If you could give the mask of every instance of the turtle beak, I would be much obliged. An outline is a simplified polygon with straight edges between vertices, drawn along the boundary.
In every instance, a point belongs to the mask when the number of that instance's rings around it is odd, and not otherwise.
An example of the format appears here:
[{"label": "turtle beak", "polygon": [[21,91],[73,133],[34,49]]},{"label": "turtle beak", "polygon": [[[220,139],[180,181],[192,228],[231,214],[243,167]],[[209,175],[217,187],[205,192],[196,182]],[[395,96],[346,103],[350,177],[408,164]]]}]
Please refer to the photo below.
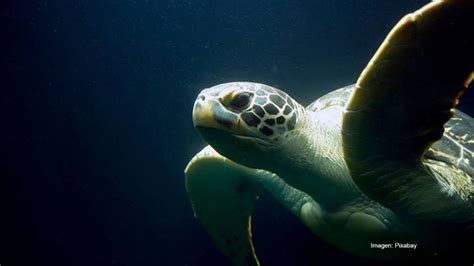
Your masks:
[{"label": "turtle beak", "polygon": [[204,90],[197,98],[194,105],[193,112],[193,123],[195,127],[200,127],[213,128],[228,131],[230,131],[234,125],[238,124],[238,116],[235,114],[225,109],[221,104],[218,99],[210,95],[206,95]]}]

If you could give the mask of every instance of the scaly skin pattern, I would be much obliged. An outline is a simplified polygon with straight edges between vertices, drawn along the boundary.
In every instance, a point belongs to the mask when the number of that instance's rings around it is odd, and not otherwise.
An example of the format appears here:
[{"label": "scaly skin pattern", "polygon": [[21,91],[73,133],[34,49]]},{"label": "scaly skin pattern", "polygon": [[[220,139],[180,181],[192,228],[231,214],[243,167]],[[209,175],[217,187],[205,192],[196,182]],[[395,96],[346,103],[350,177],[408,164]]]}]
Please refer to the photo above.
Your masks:
[{"label": "scaly skin pattern", "polygon": [[[198,98],[195,108],[195,123],[203,136],[219,154],[247,169],[260,169],[253,179],[269,191],[279,202],[284,202],[283,198],[289,196],[281,191],[288,191],[296,195],[289,198],[310,198],[306,204],[300,204],[295,214],[315,233],[324,239],[352,253],[372,257],[398,257],[400,250],[383,250],[370,248],[371,243],[416,242],[430,250],[435,241],[429,234],[434,228],[424,228],[420,225],[403,217],[366,196],[358,187],[351,177],[343,156],[341,125],[345,109],[344,104],[353,89],[349,87],[333,92],[345,95],[333,96],[325,96],[306,109],[283,92],[262,84],[239,82],[219,85],[203,91]],[[260,90],[268,91],[266,100],[259,99],[257,105],[267,106],[272,102],[268,96],[278,93],[282,99],[292,102],[292,109],[288,116],[296,116],[296,123],[289,128],[285,122],[274,126],[287,128],[275,137],[277,130],[270,134],[261,130],[263,126],[269,126],[265,121],[270,118],[267,113],[255,113],[256,99],[252,99],[240,110],[227,106],[235,99],[241,99],[240,93],[256,94]],[[432,177],[441,179],[455,169],[445,163],[427,158],[423,164],[434,173]],[[276,106],[270,117],[278,117],[288,105]],[[246,113],[255,114],[258,119],[245,121]],[[210,128],[214,130],[211,135],[205,128]],[[283,184],[288,187],[284,190],[280,188]],[[278,183],[279,189],[272,187]],[[430,210],[426,209],[427,217]]]},{"label": "scaly skin pattern", "polygon": [[[290,141],[283,143],[278,154],[274,156],[274,164],[269,165],[267,169],[280,177],[291,186],[308,194],[320,207],[319,218],[322,223],[317,227],[309,225],[312,230],[323,238],[353,253],[372,256],[394,256],[395,254],[386,251],[382,252],[370,249],[370,242],[402,240],[412,240],[411,227],[402,225],[393,212],[365,196],[354,183],[345,164],[342,151],[341,128],[342,117],[344,110],[343,106],[336,105],[316,112],[311,111],[299,106],[302,110],[298,125]],[[308,225],[312,222],[305,221]]]},{"label": "scaly skin pattern", "polygon": [[[195,103],[193,111],[193,125],[216,153],[209,165],[223,158],[232,162],[234,168],[250,174],[242,179],[238,171],[233,174],[234,179],[258,183],[289,208],[316,234],[344,249],[357,254],[379,257],[394,257],[399,255],[396,249],[380,254],[371,249],[372,242],[416,241],[427,248],[431,254],[441,251],[451,255],[458,245],[470,243],[473,232],[474,213],[473,202],[474,189],[472,178],[472,118],[454,111],[460,97],[474,78],[473,52],[474,32],[472,27],[474,2],[469,0],[434,1],[402,19],[389,34],[360,76],[351,93],[344,89],[341,95],[325,96],[305,109],[282,91],[263,84],[240,82],[222,84],[202,91]],[[198,179],[208,173],[208,178],[225,178],[226,169],[230,164],[220,164],[222,172],[212,174],[207,170],[190,174]],[[211,190],[197,184],[188,190],[194,194],[196,203]],[[205,206],[199,205],[203,215],[213,213],[214,218],[220,216]],[[237,196],[228,198],[228,204],[240,205]],[[253,202],[251,198],[245,212],[250,215]],[[224,182],[231,196],[236,190]],[[241,224],[231,223],[232,228],[243,228]],[[240,220],[250,218],[240,214]],[[253,252],[254,264],[259,264]],[[295,196],[287,197],[288,190]],[[289,205],[298,206],[296,211]]]},{"label": "scaly skin pattern", "polygon": [[[342,154],[341,123],[344,107],[336,105],[316,111],[307,110],[283,92],[278,90],[280,97],[292,102],[292,110],[289,115],[296,115],[297,120],[294,126],[288,127],[286,123],[279,125],[288,128],[276,140],[273,134],[268,135],[261,130],[261,126],[269,126],[261,121],[268,119],[267,114],[255,114],[261,119],[246,121],[244,114],[255,112],[255,99],[246,107],[241,110],[235,110],[226,106],[226,101],[231,103],[234,96],[237,100],[239,93],[255,93],[262,90],[274,92],[274,88],[261,84],[239,82],[219,85],[201,92],[195,105],[194,122],[205,139],[223,156],[245,167],[260,169],[277,176],[279,184],[284,183],[292,193],[309,195],[311,200],[296,211],[296,215],[315,233],[324,239],[350,252],[361,255],[379,257],[390,257],[395,256],[396,251],[384,251],[369,248],[372,241],[390,241],[405,237],[410,231],[401,226],[396,216],[389,210],[368,198],[362,193],[351,179]],[[276,192],[272,185],[276,183],[268,178],[254,178],[280,201],[288,195]],[[272,116],[276,116],[284,110],[287,105],[275,106],[278,111],[272,111]],[[258,141],[241,138],[243,134],[256,137]],[[267,102],[259,100],[258,105],[267,106],[270,101],[269,96]],[[218,133],[213,131],[212,135],[202,127],[217,129]],[[245,148],[246,144],[252,148]]]}]

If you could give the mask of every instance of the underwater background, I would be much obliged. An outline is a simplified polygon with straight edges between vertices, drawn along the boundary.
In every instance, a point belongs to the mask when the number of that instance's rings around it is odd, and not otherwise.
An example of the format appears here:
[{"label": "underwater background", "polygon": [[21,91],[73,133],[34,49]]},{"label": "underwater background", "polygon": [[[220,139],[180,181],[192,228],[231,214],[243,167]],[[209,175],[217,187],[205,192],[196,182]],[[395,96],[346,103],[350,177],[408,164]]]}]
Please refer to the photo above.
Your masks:
[{"label": "underwater background", "polygon": [[[228,265],[227,259],[217,250],[193,213],[185,191],[183,171],[187,163],[205,144],[192,127],[191,113],[194,100],[201,89],[228,81],[247,81],[260,82],[280,88],[305,106],[330,91],[354,82],[392,26],[405,14],[415,10],[428,2],[419,0],[356,1],[208,0],[54,0],[26,1],[4,0],[0,9],[1,63],[0,131],[2,195],[0,265]],[[368,261],[342,251],[320,240],[268,195],[264,193],[257,202],[252,220],[256,251],[263,265],[319,265],[336,264],[366,265]],[[474,94],[469,91],[461,100],[460,109],[474,116]]]}]

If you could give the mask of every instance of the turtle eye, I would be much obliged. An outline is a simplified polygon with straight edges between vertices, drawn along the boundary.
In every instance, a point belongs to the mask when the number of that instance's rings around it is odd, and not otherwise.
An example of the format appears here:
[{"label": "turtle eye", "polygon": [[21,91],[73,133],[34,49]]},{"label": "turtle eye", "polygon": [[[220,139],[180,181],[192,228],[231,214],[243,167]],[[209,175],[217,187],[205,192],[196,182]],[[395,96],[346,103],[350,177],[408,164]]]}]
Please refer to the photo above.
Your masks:
[{"label": "turtle eye", "polygon": [[243,92],[236,94],[232,99],[229,104],[230,107],[236,109],[240,110],[248,106],[250,103],[252,96],[252,94],[248,92]]}]

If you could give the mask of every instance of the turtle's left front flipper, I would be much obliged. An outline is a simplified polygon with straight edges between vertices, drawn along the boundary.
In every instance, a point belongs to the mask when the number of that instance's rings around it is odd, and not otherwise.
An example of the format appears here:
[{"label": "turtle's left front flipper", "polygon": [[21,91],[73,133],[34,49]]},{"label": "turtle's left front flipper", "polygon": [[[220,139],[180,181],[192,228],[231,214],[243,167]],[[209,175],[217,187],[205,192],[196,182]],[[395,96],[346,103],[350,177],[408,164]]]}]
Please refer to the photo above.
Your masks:
[{"label": "turtle's left front flipper", "polygon": [[422,162],[424,154],[431,145],[443,136],[444,125],[451,117],[460,97],[474,77],[474,0],[447,0],[445,1],[434,1],[414,13],[404,17],[389,34],[359,78],[355,89],[347,105],[343,120],[343,138],[345,159],[354,180],[367,195],[407,218],[426,220],[448,220],[471,219],[474,212],[469,201],[473,191],[472,181],[460,171],[444,176],[446,180],[441,181]]}]

